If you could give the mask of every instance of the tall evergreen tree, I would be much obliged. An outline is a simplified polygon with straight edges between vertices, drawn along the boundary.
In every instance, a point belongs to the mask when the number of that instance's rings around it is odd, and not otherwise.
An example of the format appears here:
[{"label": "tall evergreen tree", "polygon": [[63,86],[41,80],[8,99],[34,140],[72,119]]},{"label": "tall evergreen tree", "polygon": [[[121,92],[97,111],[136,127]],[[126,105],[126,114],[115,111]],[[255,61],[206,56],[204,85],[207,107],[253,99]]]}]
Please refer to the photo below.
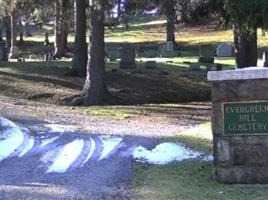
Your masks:
[{"label": "tall evergreen tree", "polygon": [[73,59],[72,68],[68,75],[71,75],[86,76],[87,56],[86,32],[86,0],[74,0],[76,1],[75,14],[76,19],[74,20],[76,21],[75,26],[75,40],[74,55]]},{"label": "tall evergreen tree", "polygon": [[88,49],[87,75],[83,89],[81,93],[81,97],[76,98],[72,101],[74,105],[96,105],[109,104],[111,99],[110,95],[107,88],[105,76],[105,54],[104,31],[104,12],[105,0],[92,0],[90,6],[90,18],[89,22],[90,28],[90,39]]},{"label": "tall evergreen tree", "polygon": [[268,1],[266,0],[211,0],[210,3],[213,10],[220,13],[224,19],[228,22],[232,23],[233,27],[234,43],[235,48],[236,66],[238,68],[243,68],[257,65],[258,54],[257,41],[257,29],[260,28],[267,29],[268,25]]},{"label": "tall evergreen tree", "polygon": [[70,14],[70,9],[71,7],[70,0],[56,0],[55,3],[56,16],[55,17],[55,40],[54,45],[55,49],[53,57],[56,58],[61,58],[61,57],[66,55],[67,49],[67,43],[69,28],[69,24],[70,18],[69,20]]}]

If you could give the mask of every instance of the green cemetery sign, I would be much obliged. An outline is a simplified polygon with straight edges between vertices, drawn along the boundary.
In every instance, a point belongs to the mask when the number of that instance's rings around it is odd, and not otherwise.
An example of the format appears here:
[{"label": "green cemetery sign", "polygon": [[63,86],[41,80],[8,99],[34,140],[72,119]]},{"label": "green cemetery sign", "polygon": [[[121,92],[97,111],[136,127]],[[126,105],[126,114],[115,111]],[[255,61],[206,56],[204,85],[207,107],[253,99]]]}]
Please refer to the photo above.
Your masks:
[{"label": "green cemetery sign", "polygon": [[259,102],[252,102],[230,103],[223,103],[223,112],[224,130],[224,134],[227,135],[235,135],[264,134],[268,134],[268,102],[261,101]]}]

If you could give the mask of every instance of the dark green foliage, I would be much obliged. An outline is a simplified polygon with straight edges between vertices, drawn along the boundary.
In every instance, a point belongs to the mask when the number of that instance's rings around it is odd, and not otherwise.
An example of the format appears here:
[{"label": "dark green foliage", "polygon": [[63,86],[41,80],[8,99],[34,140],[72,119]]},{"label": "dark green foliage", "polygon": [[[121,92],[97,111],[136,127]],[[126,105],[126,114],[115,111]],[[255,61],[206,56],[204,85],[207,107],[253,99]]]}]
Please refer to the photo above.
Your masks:
[{"label": "dark green foliage", "polygon": [[240,26],[244,26],[245,29],[249,29],[259,27],[264,29],[268,28],[268,1],[266,0],[242,0],[244,1],[238,0],[210,0],[209,4],[210,12],[213,13],[217,13],[221,15],[227,22],[231,22]]}]

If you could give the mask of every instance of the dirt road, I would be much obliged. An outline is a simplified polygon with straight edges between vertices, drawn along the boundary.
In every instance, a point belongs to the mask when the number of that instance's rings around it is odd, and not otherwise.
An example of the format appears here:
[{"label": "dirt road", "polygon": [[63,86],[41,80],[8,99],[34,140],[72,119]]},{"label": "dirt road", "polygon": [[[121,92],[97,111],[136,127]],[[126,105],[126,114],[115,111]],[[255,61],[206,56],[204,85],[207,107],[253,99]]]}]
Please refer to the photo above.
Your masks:
[{"label": "dirt road", "polygon": [[[73,112],[70,108],[61,108],[50,106],[38,105],[9,99],[7,102],[2,100],[0,111],[0,116],[2,116],[2,124],[0,127],[0,145],[7,145],[0,152],[0,200],[39,199],[87,199],[91,200],[98,199],[135,199],[131,194],[130,190],[127,186],[133,172],[132,170],[133,158],[132,153],[134,148],[138,146],[142,146],[148,149],[152,149],[165,137],[171,136],[197,124],[203,120],[197,120],[193,117],[185,118],[182,120],[174,118],[170,119],[166,118],[167,114],[159,115],[151,115],[134,119],[122,120],[116,120],[85,116],[80,113]],[[203,118],[209,118],[210,105],[203,105]],[[189,108],[185,107],[188,113]]]}]

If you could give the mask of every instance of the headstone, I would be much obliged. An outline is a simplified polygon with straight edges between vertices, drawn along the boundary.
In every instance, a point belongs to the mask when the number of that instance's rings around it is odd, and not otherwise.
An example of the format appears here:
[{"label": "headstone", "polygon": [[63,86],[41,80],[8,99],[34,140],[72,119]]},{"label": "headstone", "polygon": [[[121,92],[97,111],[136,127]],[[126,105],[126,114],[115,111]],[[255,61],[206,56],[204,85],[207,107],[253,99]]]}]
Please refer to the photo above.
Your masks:
[{"label": "headstone", "polygon": [[160,54],[159,49],[158,47],[152,46],[139,46],[137,54],[138,57],[144,57],[148,58],[159,57]]},{"label": "headstone", "polygon": [[178,55],[174,50],[174,46],[172,41],[168,41],[162,46],[161,53],[161,57],[167,57],[169,58],[178,56]]},{"label": "headstone", "polygon": [[174,51],[174,46],[172,41],[167,41],[165,45],[166,47],[166,51]]},{"label": "headstone", "polygon": [[107,55],[108,53],[107,57],[108,57],[110,61],[116,61],[119,57],[120,59],[119,52],[116,50],[115,49],[108,51]]},{"label": "headstone", "polygon": [[53,55],[50,55],[52,54],[48,52],[48,54],[47,52],[44,56],[44,60],[46,61],[48,61],[52,60]]},{"label": "headstone", "polygon": [[124,45],[124,46],[120,48],[120,55],[121,59],[120,64],[120,68],[127,68],[131,69],[136,68],[136,61],[135,63],[136,53],[135,46],[131,45]]},{"label": "headstone", "polygon": [[214,159],[214,176],[215,180],[221,183],[234,184],[268,184],[268,95],[267,91],[268,79],[268,68],[254,67],[236,70],[216,71],[208,72],[208,80],[212,82],[212,123]]},{"label": "headstone", "polygon": [[145,62],[145,68],[149,69],[153,69],[157,68],[157,62],[155,61],[149,61]]},{"label": "headstone", "polygon": [[268,52],[266,51],[264,51],[263,54],[263,67],[268,67]]},{"label": "headstone", "polygon": [[234,54],[234,49],[232,45],[227,43],[224,43],[220,44],[217,48],[217,56],[220,57],[232,57]]},{"label": "headstone", "polygon": [[198,63],[191,63],[189,66],[189,70],[194,71],[202,69],[200,68],[200,64]]},{"label": "headstone", "polygon": [[222,71],[223,66],[221,65],[223,64],[217,64],[216,67],[217,72],[218,71]]},{"label": "headstone", "polygon": [[214,57],[199,57],[198,62],[201,63],[209,63],[213,64],[214,62]]},{"label": "headstone", "polygon": [[25,62],[25,59],[23,58],[19,58],[18,57],[17,62]]},{"label": "headstone", "polygon": [[201,45],[199,49],[199,62],[202,63],[214,63],[215,49],[213,48],[209,45]]}]

